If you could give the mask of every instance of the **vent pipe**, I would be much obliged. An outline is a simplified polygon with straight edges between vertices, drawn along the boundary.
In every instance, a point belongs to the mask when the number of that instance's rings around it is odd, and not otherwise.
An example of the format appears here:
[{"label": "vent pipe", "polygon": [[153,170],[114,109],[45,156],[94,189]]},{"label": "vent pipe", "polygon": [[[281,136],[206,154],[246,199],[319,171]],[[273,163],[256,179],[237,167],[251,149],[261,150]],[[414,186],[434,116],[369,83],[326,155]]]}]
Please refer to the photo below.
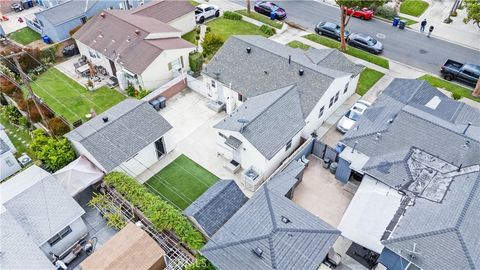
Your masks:
[{"label": "vent pipe", "polygon": [[299,69],[299,75],[302,76],[304,75],[304,70],[303,69]]},{"label": "vent pipe", "polygon": [[257,257],[262,258],[263,256],[263,250],[261,248],[257,247],[253,249],[252,250],[252,251]]},{"label": "vent pipe", "polygon": [[105,16],[106,16],[104,12],[101,12],[100,14],[101,18],[105,18]]},{"label": "vent pipe", "polygon": [[139,35],[140,34],[140,30],[137,29],[134,31],[136,35]]},{"label": "vent pipe", "polygon": [[247,53],[251,53],[251,47],[247,47],[246,49]]},{"label": "vent pipe", "polygon": [[376,139],[376,141],[380,140],[381,134],[379,131],[378,133],[376,133],[375,141]]},{"label": "vent pipe", "polygon": [[352,148],[351,153],[354,153],[355,149],[358,144],[358,141],[355,141],[354,146]]},{"label": "vent pipe", "polygon": [[471,122],[468,122],[467,125],[462,134],[466,134],[467,131],[472,124]]},{"label": "vent pipe", "polygon": [[291,64],[291,55],[289,55],[288,62],[288,64]]},{"label": "vent pipe", "polygon": [[103,122],[106,123],[107,123],[109,119],[107,118],[109,117],[102,117]]}]

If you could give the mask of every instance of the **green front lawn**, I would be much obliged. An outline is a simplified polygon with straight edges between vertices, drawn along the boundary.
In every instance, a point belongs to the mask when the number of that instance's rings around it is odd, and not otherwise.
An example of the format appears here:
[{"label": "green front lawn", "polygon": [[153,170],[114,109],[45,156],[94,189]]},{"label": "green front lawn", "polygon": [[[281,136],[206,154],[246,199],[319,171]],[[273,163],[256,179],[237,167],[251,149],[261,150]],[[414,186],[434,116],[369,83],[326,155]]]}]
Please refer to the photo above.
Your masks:
[{"label": "green front lawn", "polygon": [[409,26],[413,24],[415,24],[419,22],[414,20],[413,20],[403,17],[399,16],[400,20],[404,20],[406,21],[406,25]]},{"label": "green front lawn", "polygon": [[311,47],[310,46],[299,41],[295,40],[290,42],[286,45],[289,46],[293,48],[298,48],[303,50],[307,50]]},{"label": "green front lawn", "polygon": [[151,190],[155,194],[159,196],[183,210],[189,206],[193,202],[218,180],[219,178],[202,167],[193,161],[185,155],[181,155],[173,161],[145,183],[145,186]]},{"label": "green front lawn", "polygon": [[427,9],[429,5],[427,2],[419,0],[405,0],[400,6],[400,13],[407,14],[413,16],[418,17],[423,14],[426,9]]},{"label": "green front lawn", "polygon": [[361,72],[360,77],[357,85],[356,92],[356,93],[362,96],[366,93],[367,93],[370,88],[386,74],[383,73],[370,68],[366,68]]},{"label": "green front lawn", "polygon": [[72,123],[80,119],[86,120],[86,115],[89,114],[92,108],[99,114],[125,99],[125,96],[115,90],[110,89],[104,86],[94,91],[87,91],[86,88],[68,77],[57,69],[52,67],[38,77],[32,84],[33,91],[52,109],[58,114],[64,117],[68,122]]},{"label": "green front lawn", "polygon": [[428,82],[435,87],[444,89],[452,93],[454,93],[462,97],[468,98],[475,101],[480,102],[480,98],[476,98],[471,95],[473,90],[471,89],[466,88],[456,84],[442,79],[431,75],[426,74],[418,78],[418,79],[427,81]]},{"label": "green front lawn", "polygon": [[23,128],[19,128],[13,125],[0,113],[0,124],[3,125],[8,136],[12,143],[15,147],[18,152],[14,156],[19,157],[23,153],[27,153],[34,160],[35,156],[29,147],[32,139],[30,133],[27,129]]},{"label": "green front lawn", "polygon": [[270,37],[269,36],[260,31],[258,26],[248,22],[241,20],[231,20],[221,17],[207,23],[211,30],[211,32],[220,35],[225,41],[232,35],[261,35],[266,37]]},{"label": "green front lawn", "polygon": [[9,38],[23,45],[27,45],[34,41],[41,39],[41,35],[31,29],[27,27],[20,29],[7,35]]},{"label": "green front lawn", "polygon": [[182,39],[183,39],[195,45],[197,45],[198,41],[197,39],[196,41],[197,32],[196,34],[196,29],[195,29],[191,31],[183,35],[182,34]]},{"label": "green front lawn", "polygon": [[[389,70],[389,62],[387,59],[353,47],[347,46],[347,50],[346,53],[353,56],[364,60],[385,68]],[[338,41],[315,34],[308,34],[303,37],[312,41],[331,48],[339,48],[340,44]]]},{"label": "green front lawn", "polygon": [[236,12],[242,15],[253,19],[261,22],[265,24],[269,25],[278,29],[281,29],[283,24],[275,20],[272,20],[268,17],[264,15],[252,11],[249,13],[247,13],[247,10],[238,10],[234,12]]}]

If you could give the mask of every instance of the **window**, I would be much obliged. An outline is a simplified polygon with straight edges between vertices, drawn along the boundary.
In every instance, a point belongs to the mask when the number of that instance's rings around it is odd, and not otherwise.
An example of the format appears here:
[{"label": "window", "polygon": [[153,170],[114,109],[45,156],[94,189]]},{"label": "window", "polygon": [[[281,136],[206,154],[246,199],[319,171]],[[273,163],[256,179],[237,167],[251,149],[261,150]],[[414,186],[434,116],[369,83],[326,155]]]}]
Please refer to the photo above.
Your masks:
[{"label": "window", "polygon": [[219,131],[218,135],[223,138],[226,139],[227,139],[227,136],[224,134],[220,132]]},{"label": "window", "polygon": [[80,19],[83,25],[84,24],[87,22],[87,18],[85,17],[83,17]]},{"label": "window", "polygon": [[333,96],[330,100],[329,104],[329,108],[333,106],[334,102],[334,98]]},{"label": "window", "polygon": [[345,94],[348,90],[349,84],[348,82],[345,86],[343,93]]},{"label": "window", "polygon": [[290,140],[286,145],[286,152],[290,147],[291,149],[292,144],[292,140]]},{"label": "window", "polygon": [[62,230],[47,241],[48,242],[50,246],[54,246],[57,243],[62,239],[66,237],[66,236],[72,232],[70,226],[68,226]]},{"label": "window", "polygon": [[213,80],[211,81],[211,85],[214,89],[216,86],[215,80]]},{"label": "window", "polygon": [[319,118],[321,118],[323,116],[324,112],[325,106],[322,106],[320,109],[319,114]]},{"label": "window", "polygon": [[337,92],[335,96],[334,102],[337,102],[338,101],[340,92]]}]

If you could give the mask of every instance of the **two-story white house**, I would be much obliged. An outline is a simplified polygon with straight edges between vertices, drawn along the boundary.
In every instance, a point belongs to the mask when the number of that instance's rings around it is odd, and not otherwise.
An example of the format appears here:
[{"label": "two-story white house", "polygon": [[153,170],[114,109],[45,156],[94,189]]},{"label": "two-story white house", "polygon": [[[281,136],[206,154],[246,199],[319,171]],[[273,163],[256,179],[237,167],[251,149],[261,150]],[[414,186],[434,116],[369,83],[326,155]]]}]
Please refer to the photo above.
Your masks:
[{"label": "two-story white house", "polygon": [[260,36],[232,36],[217,53],[203,71],[207,96],[214,101],[224,103],[228,116],[214,127],[218,129],[219,153],[241,165],[248,172],[250,168],[257,173],[258,181],[267,177],[299,146],[302,138],[307,138],[320,127],[323,121],[349,97],[354,93],[362,67],[351,62],[342,54],[334,49],[318,50],[312,48],[306,51],[294,49]]}]

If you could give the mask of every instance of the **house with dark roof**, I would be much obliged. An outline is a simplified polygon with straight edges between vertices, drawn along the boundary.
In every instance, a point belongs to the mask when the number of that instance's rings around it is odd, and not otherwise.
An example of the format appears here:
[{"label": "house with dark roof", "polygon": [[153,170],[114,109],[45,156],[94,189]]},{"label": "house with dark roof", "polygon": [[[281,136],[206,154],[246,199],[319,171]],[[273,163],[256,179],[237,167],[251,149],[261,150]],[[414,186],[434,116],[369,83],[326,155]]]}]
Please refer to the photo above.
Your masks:
[{"label": "house with dark roof", "polygon": [[196,226],[206,237],[210,238],[243,206],[248,199],[243,193],[235,182],[234,180],[219,180],[198,198],[187,208],[183,212]]},{"label": "house with dark roof", "polygon": [[340,234],[340,232],[322,220],[297,205],[282,194],[272,191],[268,182],[253,195],[213,236],[200,252],[204,256],[218,269],[318,269]]},{"label": "house with dark roof", "polygon": [[126,99],[73,130],[64,136],[69,139],[78,155],[82,155],[86,157],[103,172],[120,171],[135,177],[147,169],[173,149],[174,146],[170,131],[172,127],[148,102],[135,99]]},{"label": "house with dark roof", "polygon": [[195,50],[195,46],[181,38],[182,34],[192,30],[195,26],[194,7],[187,1],[155,1],[136,9],[130,10],[105,10],[92,18],[73,35],[81,55],[86,57],[92,64],[103,66],[111,76],[117,77],[120,87],[123,91],[129,83],[137,87],[149,90],[153,90],[174,78],[179,76],[189,69],[189,53]]},{"label": "house with dark roof", "polygon": [[48,260],[50,252],[61,257],[76,243],[86,235],[88,231],[82,217],[86,213],[83,209],[57,181],[52,175],[36,165],[33,165],[0,185],[0,198],[1,248],[0,265],[2,269],[53,269],[53,264]]},{"label": "house with dark roof", "polygon": [[344,236],[380,254],[379,262],[390,269],[476,269],[480,267],[480,255],[478,230],[480,211],[479,205],[480,165],[480,111],[462,102],[452,100],[425,81],[405,79],[395,79],[342,139],[345,148],[340,154],[338,171],[342,180],[348,180],[353,170],[357,175],[363,175],[363,180],[338,227]]},{"label": "house with dark roof", "polygon": [[238,164],[247,172],[253,172],[254,178],[247,176],[252,181],[254,186],[270,175],[300,144],[301,137],[308,138],[355,90],[359,75],[363,67],[355,64],[335,49],[318,50],[312,48],[307,51],[292,48],[260,36],[231,36],[203,70],[204,82],[208,98],[225,105],[226,111],[229,115],[215,126],[218,131],[218,152],[233,163]]}]

